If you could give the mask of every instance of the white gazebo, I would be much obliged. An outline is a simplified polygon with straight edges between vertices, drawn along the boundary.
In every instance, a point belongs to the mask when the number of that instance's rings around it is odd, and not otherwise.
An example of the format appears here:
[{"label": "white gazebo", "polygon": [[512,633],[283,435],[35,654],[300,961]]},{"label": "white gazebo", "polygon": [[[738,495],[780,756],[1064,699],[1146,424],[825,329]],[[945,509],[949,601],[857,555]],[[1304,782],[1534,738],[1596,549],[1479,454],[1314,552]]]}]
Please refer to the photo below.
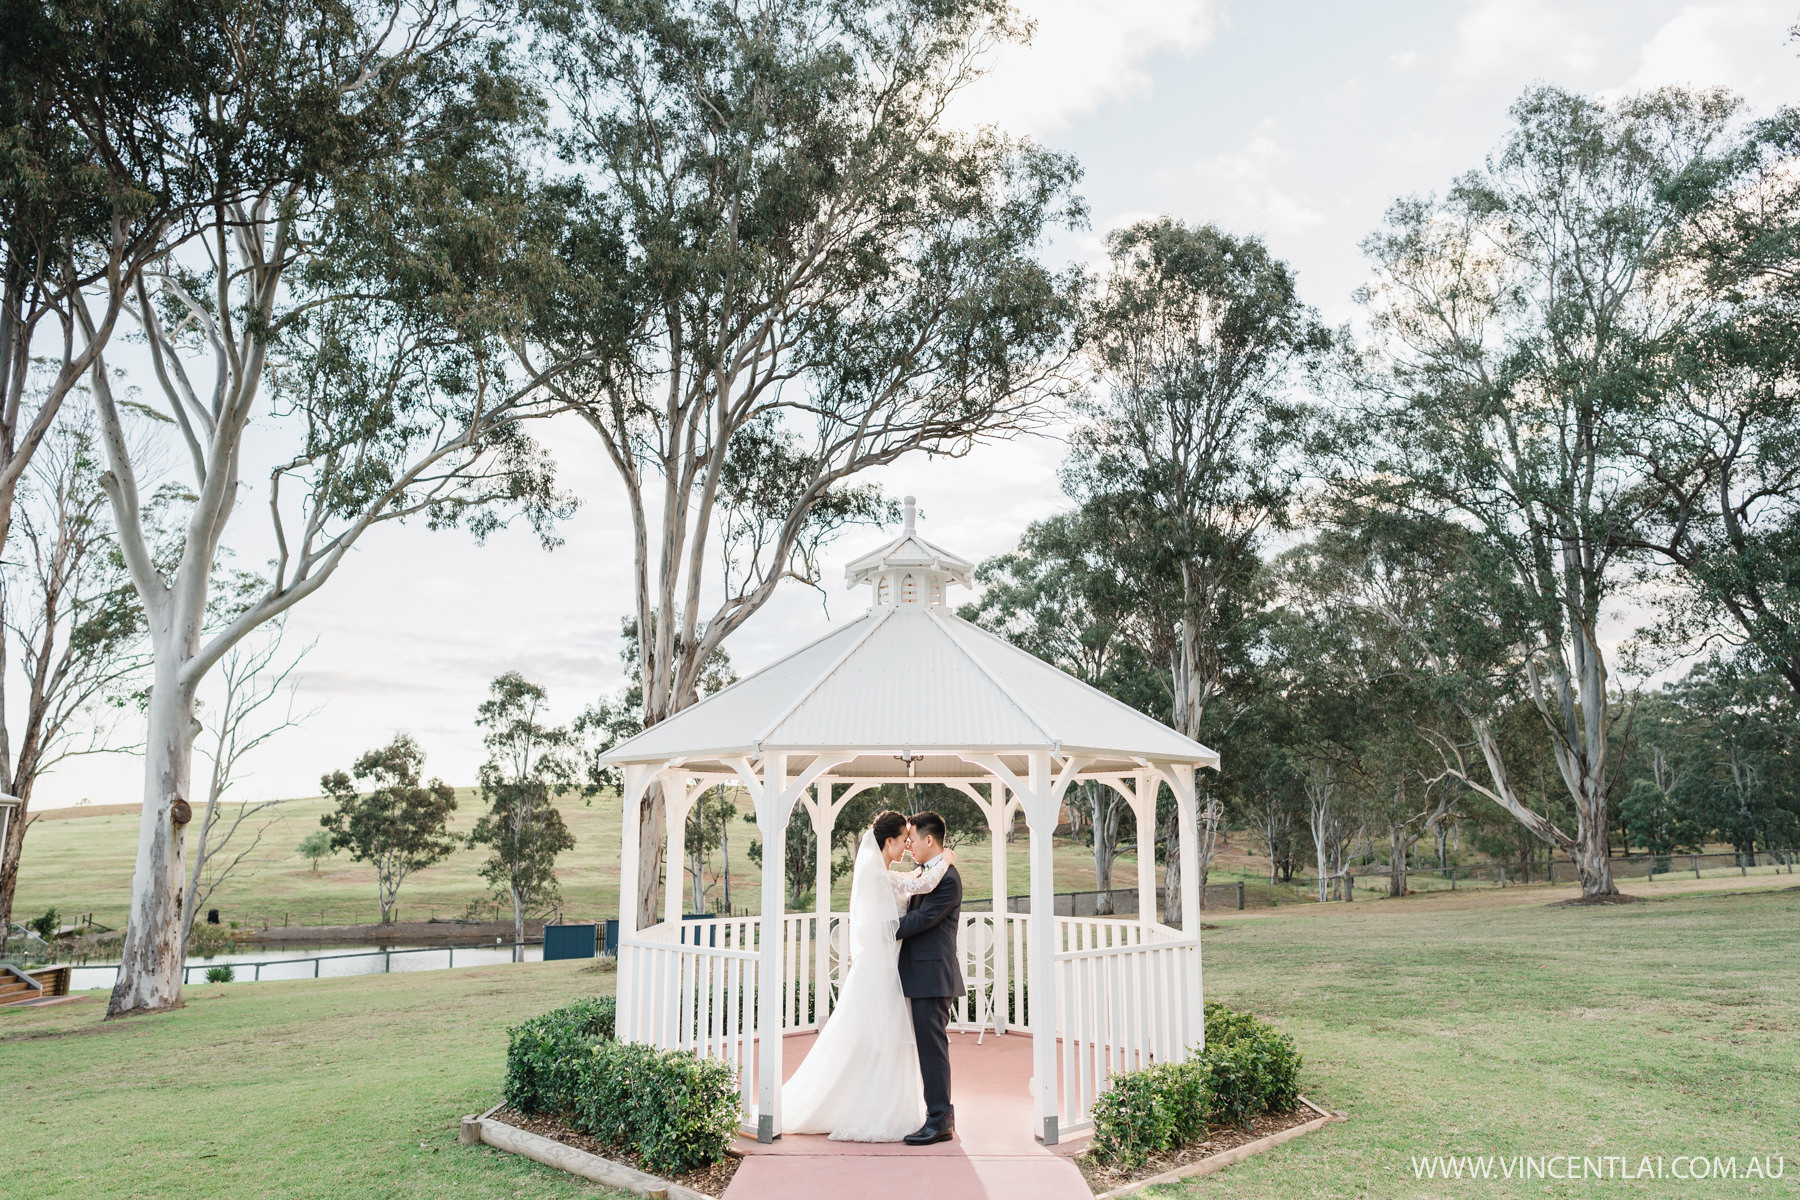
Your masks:
[{"label": "white gazebo", "polygon": [[[846,913],[830,911],[830,829],[855,794],[886,782],[938,782],[968,794],[987,816],[993,858],[993,911],[962,913],[958,950],[970,992],[953,1010],[953,1028],[1027,1032],[1032,1038],[1033,1132],[1047,1144],[1090,1126],[1090,1106],[1111,1073],[1181,1058],[1204,1038],[1194,771],[1219,762],[1210,750],[955,615],[945,602],[951,584],[970,585],[972,565],[918,537],[911,496],[901,537],[850,565],[847,584],[872,588],[867,614],[616,747],[605,758],[624,773],[617,1029],[620,1038],[724,1058],[739,1071],[745,1125],[765,1142],[781,1135],[782,1038],[819,1028],[830,1015]],[[1055,917],[1051,840],[1067,786],[1084,778],[1115,788],[1133,808],[1140,845],[1154,844],[1157,790],[1167,782],[1179,804],[1183,929],[1159,922],[1153,870],[1140,868],[1136,918]],[[763,839],[762,916],[682,920],[682,888],[674,882],[691,805],[705,790],[722,785],[747,789]],[[641,798],[653,782],[663,787],[670,878],[662,921],[640,930],[637,909]],[[786,830],[796,804],[805,806],[819,834],[813,913],[785,913]],[[1029,827],[1029,911],[1007,912],[1006,833],[1021,810]]]}]

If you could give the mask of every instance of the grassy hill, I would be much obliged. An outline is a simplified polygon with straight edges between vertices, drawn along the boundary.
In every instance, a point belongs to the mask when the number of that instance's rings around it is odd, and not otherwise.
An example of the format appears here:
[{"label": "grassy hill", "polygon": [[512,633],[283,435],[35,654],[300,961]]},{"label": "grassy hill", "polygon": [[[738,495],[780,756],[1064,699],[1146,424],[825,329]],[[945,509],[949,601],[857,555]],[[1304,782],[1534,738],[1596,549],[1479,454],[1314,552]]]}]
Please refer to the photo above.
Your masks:
[{"label": "grassy hill", "polygon": [[[324,798],[290,800],[245,823],[237,838],[248,840],[260,828],[262,842],[241,869],[218,889],[207,904],[243,926],[371,923],[379,919],[372,868],[341,855],[320,862],[317,874],[296,849],[332,805]],[[127,912],[139,817],[136,805],[52,810],[33,822],[25,840],[15,912],[23,920],[55,906],[67,921],[90,911],[98,923],[121,928]],[[559,858],[558,871],[566,913],[572,920],[616,915],[621,817],[616,799],[601,796],[590,805],[574,798],[559,805],[577,845]],[[478,873],[487,849],[460,849],[443,863],[409,877],[399,893],[399,917],[409,920],[461,916],[472,903],[488,903],[491,891]],[[759,911],[761,873],[746,853],[755,828],[738,820],[731,829],[733,907]],[[1057,846],[1057,891],[1089,890],[1095,885],[1091,850],[1068,841]],[[959,861],[968,897],[991,895],[991,851],[986,841],[967,846]],[[453,830],[466,834],[481,813],[481,800],[474,789],[459,789]],[[1027,840],[1022,834],[1009,849],[1009,884],[1014,893],[1025,892]],[[1125,856],[1115,868],[1114,887],[1135,887],[1135,857]],[[835,899],[847,904],[849,879],[839,880]]]}]

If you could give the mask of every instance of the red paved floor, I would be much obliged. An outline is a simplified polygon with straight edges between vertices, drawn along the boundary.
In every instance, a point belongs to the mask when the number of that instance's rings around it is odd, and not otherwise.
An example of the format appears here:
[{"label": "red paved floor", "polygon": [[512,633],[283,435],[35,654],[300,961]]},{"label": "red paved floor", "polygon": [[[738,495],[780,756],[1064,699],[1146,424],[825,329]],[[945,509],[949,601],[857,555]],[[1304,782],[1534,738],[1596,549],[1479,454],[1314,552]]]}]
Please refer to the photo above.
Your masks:
[{"label": "red paved floor", "polygon": [[[899,1143],[837,1143],[819,1135],[788,1135],[767,1146],[742,1138],[736,1146],[746,1156],[725,1195],[725,1200],[791,1200],[798,1197],[846,1195],[858,1200],[918,1200],[923,1193],[933,1200],[1090,1200],[1091,1192],[1069,1157],[1081,1149],[1085,1138],[1046,1148],[1032,1136],[1032,1107],[1027,1088],[1031,1073],[1031,1041],[1028,1035],[989,1036],[978,1046],[975,1034],[951,1034],[952,1087],[957,1116],[956,1140],[918,1149]],[[785,1074],[791,1075],[812,1045],[812,1034],[787,1038],[783,1053]]]}]

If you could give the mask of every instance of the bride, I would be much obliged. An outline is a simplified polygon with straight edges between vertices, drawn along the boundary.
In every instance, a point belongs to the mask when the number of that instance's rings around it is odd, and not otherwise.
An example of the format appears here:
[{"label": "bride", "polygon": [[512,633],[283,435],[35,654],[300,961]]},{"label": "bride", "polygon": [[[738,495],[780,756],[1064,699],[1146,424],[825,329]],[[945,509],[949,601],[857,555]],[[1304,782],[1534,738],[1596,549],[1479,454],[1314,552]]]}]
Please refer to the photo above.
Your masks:
[{"label": "bride", "polygon": [[810,1052],[783,1087],[783,1126],[791,1133],[828,1133],[832,1140],[872,1142],[898,1141],[922,1125],[927,1114],[909,1004],[903,995],[897,965],[899,946],[894,931],[912,896],[934,890],[955,857],[947,849],[930,870],[902,874],[888,869],[906,851],[908,826],[905,816],[889,810],[878,815],[860,841],[852,879],[848,939],[849,965],[834,1008]]}]

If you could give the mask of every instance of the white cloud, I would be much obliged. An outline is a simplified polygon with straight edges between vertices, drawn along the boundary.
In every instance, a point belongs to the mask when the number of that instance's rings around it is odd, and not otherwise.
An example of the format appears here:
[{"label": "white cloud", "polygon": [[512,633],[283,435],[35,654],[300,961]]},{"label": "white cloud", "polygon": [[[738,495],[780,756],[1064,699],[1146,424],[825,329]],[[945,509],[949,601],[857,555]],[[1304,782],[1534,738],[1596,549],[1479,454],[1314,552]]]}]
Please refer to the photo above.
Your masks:
[{"label": "white cloud", "polygon": [[1706,86],[1725,85],[1757,102],[1792,96],[1797,65],[1784,33],[1795,17],[1790,6],[1752,1],[1735,3],[1688,5],[1660,27],[1641,50],[1636,71],[1622,91],[1669,85]]},{"label": "white cloud", "polygon": [[1213,0],[1022,0],[1018,8],[1037,25],[1029,45],[1009,45],[998,51],[991,72],[971,86],[956,102],[953,117],[966,124],[994,124],[1009,132],[1043,134],[1107,104],[1150,89],[1151,79],[1146,64],[1155,54],[1191,54],[1213,38],[1215,22]]},{"label": "white cloud", "polygon": [[1235,231],[1271,233],[1298,233],[1323,224],[1327,217],[1279,180],[1295,166],[1295,156],[1276,139],[1274,120],[1266,119],[1258,124],[1239,148],[1197,162],[1181,172],[1157,173],[1152,182],[1158,193],[1169,194],[1175,208],[1206,221],[1214,221]]},{"label": "white cloud", "polygon": [[1479,0],[1458,23],[1456,41],[1449,57],[1448,79],[1454,87],[1523,69],[1535,73],[1565,70],[1588,71],[1597,63],[1599,46],[1595,37],[1572,21],[1569,7],[1550,0]]}]

